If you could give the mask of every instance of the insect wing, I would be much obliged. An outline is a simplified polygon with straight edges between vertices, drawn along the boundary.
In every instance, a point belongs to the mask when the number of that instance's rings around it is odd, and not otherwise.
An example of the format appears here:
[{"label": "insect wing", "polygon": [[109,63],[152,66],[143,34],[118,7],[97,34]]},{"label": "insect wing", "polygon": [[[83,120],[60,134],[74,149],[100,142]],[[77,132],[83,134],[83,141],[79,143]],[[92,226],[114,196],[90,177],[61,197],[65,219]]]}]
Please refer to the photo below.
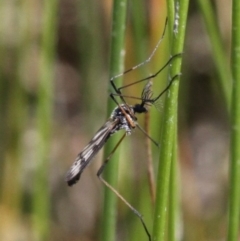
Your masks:
[{"label": "insect wing", "polygon": [[149,81],[145,86],[142,92],[141,96],[142,100],[151,100],[153,94],[151,89],[153,84],[152,81]]},{"label": "insect wing", "polygon": [[117,119],[113,121],[112,119],[109,119],[97,132],[89,143],[83,150],[83,151],[79,153],[73,164],[69,170],[66,175],[66,181],[67,181],[69,186],[70,186],[76,183],[79,179],[82,172],[85,168],[86,166],[90,164],[90,163],[93,158],[103,146],[107,140],[114,131],[117,125],[119,120]]}]

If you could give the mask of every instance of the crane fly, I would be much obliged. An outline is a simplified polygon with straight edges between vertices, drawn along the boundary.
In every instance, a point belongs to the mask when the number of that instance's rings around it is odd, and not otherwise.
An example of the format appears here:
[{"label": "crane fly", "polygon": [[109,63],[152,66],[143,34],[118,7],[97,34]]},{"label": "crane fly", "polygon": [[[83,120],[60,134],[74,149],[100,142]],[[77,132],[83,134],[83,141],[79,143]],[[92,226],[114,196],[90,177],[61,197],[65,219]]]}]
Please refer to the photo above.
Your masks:
[{"label": "crane fly", "polygon": [[[140,129],[154,144],[158,146],[158,143],[151,138],[138,124],[136,114],[146,113],[151,105],[155,105],[160,98],[171,86],[174,80],[179,77],[180,74],[174,76],[169,82],[165,89],[157,96],[153,98],[153,93],[151,89],[152,83],[151,79],[156,77],[164,68],[166,68],[173,59],[181,55],[181,53],[170,57],[164,66],[154,74],[130,84],[117,88],[113,80],[131,71],[136,69],[150,61],[164,37],[167,23],[167,18],[166,20],[164,30],[161,37],[149,58],[143,62],[122,73],[111,78],[110,82],[115,92],[110,94],[110,96],[117,105],[112,112],[109,118],[101,128],[96,133],[87,145],[78,155],[66,175],[66,181],[70,187],[71,186],[78,182],[83,171],[88,166],[110,137],[115,133],[121,130],[126,131],[108,157],[102,164],[97,173],[98,178],[120,198],[139,218],[150,241],[151,241],[151,236],[141,214],[120,194],[108,183],[101,176],[105,166],[124,138],[132,133],[132,130],[136,128]],[[148,80],[148,81],[143,90],[140,97],[127,96],[122,94],[121,89]],[[134,105],[127,104],[124,98],[132,98],[142,101]],[[116,96],[120,97],[123,103],[119,104],[116,99]]]},{"label": "crane fly", "polygon": [[[106,142],[112,135],[120,130],[125,130],[126,135],[130,135],[132,130],[137,126],[138,126],[137,119],[135,115],[137,113],[143,113],[147,112],[148,106],[154,103],[156,99],[151,99],[152,93],[150,89],[152,85],[150,81],[144,88],[141,96],[142,102],[133,106],[126,104],[121,104],[114,109],[110,117],[106,122],[96,133],[89,143],[78,155],[75,161],[68,172],[66,176],[66,180],[69,186],[71,186],[76,183],[79,179],[81,174],[86,167],[90,164],[93,158],[99,151],[103,147]],[[156,145],[157,143],[153,140]]]}]

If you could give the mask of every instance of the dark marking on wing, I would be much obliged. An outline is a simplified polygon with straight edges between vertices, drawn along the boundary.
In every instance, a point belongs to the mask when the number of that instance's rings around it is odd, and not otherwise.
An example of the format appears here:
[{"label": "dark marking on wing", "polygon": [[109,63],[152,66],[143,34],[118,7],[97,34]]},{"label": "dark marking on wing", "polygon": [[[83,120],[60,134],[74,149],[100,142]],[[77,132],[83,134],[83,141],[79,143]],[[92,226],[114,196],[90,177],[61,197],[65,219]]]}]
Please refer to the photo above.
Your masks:
[{"label": "dark marking on wing", "polygon": [[66,181],[70,187],[71,186],[74,185],[80,178],[81,174],[86,167],[88,165],[89,165],[94,156],[96,155],[103,146],[110,136],[117,131],[119,119],[114,119],[116,120],[109,119],[96,133],[89,143],[78,155],[73,164],[70,168],[66,175]]}]

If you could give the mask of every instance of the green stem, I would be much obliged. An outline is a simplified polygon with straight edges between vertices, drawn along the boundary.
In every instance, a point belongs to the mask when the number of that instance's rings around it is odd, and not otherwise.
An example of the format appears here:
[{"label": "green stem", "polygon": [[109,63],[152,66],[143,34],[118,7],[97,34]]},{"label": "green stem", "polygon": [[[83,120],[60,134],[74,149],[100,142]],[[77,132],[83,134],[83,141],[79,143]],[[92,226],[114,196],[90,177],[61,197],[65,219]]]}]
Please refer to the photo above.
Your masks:
[{"label": "green stem", "polygon": [[[124,44],[125,28],[126,18],[127,0],[115,0],[113,8],[112,25],[111,45],[110,62],[110,77],[111,77],[123,71],[124,55]],[[115,239],[116,221],[116,202],[117,198],[113,192],[107,188],[105,188],[104,197],[104,204],[102,222],[102,234],[101,239],[104,241],[112,241]],[[119,148],[114,154],[104,171],[104,177],[107,182],[113,186],[117,186],[118,174],[118,166],[119,152]],[[106,159],[113,149],[118,141],[118,135],[114,135],[106,144],[104,151],[104,160]],[[109,97],[108,105],[108,109],[107,113],[109,118],[109,116],[116,105]],[[117,79],[114,83],[118,86],[121,86],[121,79]]]},{"label": "green stem", "polygon": [[35,183],[33,201],[34,223],[34,227],[37,240],[47,240],[50,229],[50,202],[48,178],[49,168],[49,148],[51,141],[52,107],[53,109],[53,87],[55,51],[57,23],[57,11],[58,1],[56,0],[49,1],[45,0],[43,12],[44,17],[43,21],[42,44],[40,60],[40,77],[37,116],[37,125],[39,137],[38,150],[36,155],[37,159],[37,168],[35,178]]},{"label": "green stem", "polygon": [[198,2],[207,30],[211,46],[211,48],[213,56],[214,64],[215,62],[218,78],[219,84],[222,94],[224,100],[229,111],[230,107],[231,89],[229,88],[229,84],[231,84],[231,75],[228,63],[226,53],[225,55],[224,47],[218,25],[216,19],[216,15],[213,10],[212,3],[211,1],[207,0],[198,0]]},{"label": "green stem", "polygon": [[177,182],[178,178],[178,174],[177,156],[177,138],[175,138],[174,148],[173,153],[172,163],[170,176],[169,197],[169,208],[168,227],[168,240],[171,241],[176,241],[176,231],[179,209],[178,211],[179,204],[178,206],[179,200],[179,198],[178,193],[179,195]]},{"label": "green stem", "polygon": [[[177,117],[177,103],[178,97],[179,81],[175,80],[170,89],[166,95],[165,111],[164,116],[162,130],[162,139],[160,153],[160,159],[158,171],[157,181],[156,200],[156,204],[154,217],[153,234],[153,240],[161,241],[164,240],[167,214],[167,204],[169,192],[169,183],[171,170],[172,156],[175,141]],[[189,1],[187,0],[177,1],[175,2],[178,13],[176,14],[172,14],[173,10],[174,12],[172,1],[168,2],[168,12],[171,17],[175,16],[179,16],[175,31],[171,38],[172,46],[172,55],[178,53],[183,52],[183,47],[185,36],[186,21],[187,17],[188,7]],[[172,77],[177,74],[181,72],[181,58],[179,58],[174,61],[170,70],[170,76]],[[174,21],[173,19],[169,19],[169,24],[170,32],[172,35],[172,29]]]},{"label": "green stem", "polygon": [[240,147],[239,149],[240,141],[240,110],[239,106],[240,100],[240,68],[239,70],[240,62],[240,1],[236,0],[233,0],[232,5],[232,52],[231,52],[233,84],[232,92],[231,119],[231,135],[230,158],[230,185],[229,208],[228,231],[228,241],[233,241],[238,240],[239,234],[239,225],[240,203],[240,190],[239,186],[240,180]]}]

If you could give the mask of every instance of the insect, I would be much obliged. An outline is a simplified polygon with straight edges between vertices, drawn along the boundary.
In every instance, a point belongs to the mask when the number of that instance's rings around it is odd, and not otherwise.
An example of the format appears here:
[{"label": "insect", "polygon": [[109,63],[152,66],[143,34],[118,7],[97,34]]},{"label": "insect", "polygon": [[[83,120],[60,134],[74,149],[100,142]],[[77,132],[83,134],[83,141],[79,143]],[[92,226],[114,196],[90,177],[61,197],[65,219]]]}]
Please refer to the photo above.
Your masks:
[{"label": "insect", "polygon": [[[126,135],[130,135],[132,130],[136,127],[141,128],[137,122],[136,113],[146,113],[148,110],[148,106],[155,103],[170,86],[173,81],[177,76],[169,82],[169,84],[163,92],[158,96],[154,98],[151,98],[153,94],[151,90],[152,82],[147,83],[142,92],[141,98],[142,102],[133,106],[126,104],[121,104],[116,107],[112,112],[111,116],[106,122],[96,133],[92,139],[89,143],[78,155],[75,161],[68,172],[66,176],[66,180],[69,186],[71,186],[76,183],[79,179],[81,174],[85,168],[89,165],[93,158],[104,145],[107,140],[115,133],[120,130],[125,129]],[[152,138],[151,140],[157,145],[158,145]]]},{"label": "insect", "polygon": [[[130,84],[124,86],[119,88],[116,87],[113,80],[141,66],[150,61],[155,52],[163,38],[167,23],[166,19],[165,27],[162,36],[154,50],[148,59],[138,65],[135,66],[121,74],[118,75],[110,79],[110,83],[115,91],[115,93],[111,93],[110,96],[117,105],[112,112],[110,117],[102,127],[98,130],[89,143],[78,155],[66,175],[66,181],[70,187],[73,185],[79,180],[82,173],[85,169],[91,162],[95,156],[100,150],[104,145],[109,138],[115,133],[123,129],[125,132],[124,134],[108,157],[99,169],[97,175],[102,182],[109,188],[139,217],[142,224],[148,236],[149,240],[151,240],[150,234],[143,220],[142,215],[121,196],[114,188],[101,177],[103,171],[105,166],[114,152],[118,147],[122,141],[125,137],[131,134],[132,130],[136,128],[136,127],[146,134],[148,138],[152,140],[155,145],[159,144],[151,138],[138,124],[136,114],[146,113],[151,105],[154,105],[159,99],[171,86],[173,82],[179,75],[174,76],[170,81],[166,88],[157,96],[153,98],[153,93],[151,89],[152,85],[151,79],[155,77],[176,57],[181,54],[173,55],[162,68],[154,74],[145,78]],[[122,95],[121,89],[125,88],[143,81],[146,81],[149,80],[143,89],[140,97],[134,97]],[[141,102],[134,105],[128,105],[125,100],[126,97],[137,99],[141,101]],[[119,104],[114,96],[119,96],[123,103]]]}]

